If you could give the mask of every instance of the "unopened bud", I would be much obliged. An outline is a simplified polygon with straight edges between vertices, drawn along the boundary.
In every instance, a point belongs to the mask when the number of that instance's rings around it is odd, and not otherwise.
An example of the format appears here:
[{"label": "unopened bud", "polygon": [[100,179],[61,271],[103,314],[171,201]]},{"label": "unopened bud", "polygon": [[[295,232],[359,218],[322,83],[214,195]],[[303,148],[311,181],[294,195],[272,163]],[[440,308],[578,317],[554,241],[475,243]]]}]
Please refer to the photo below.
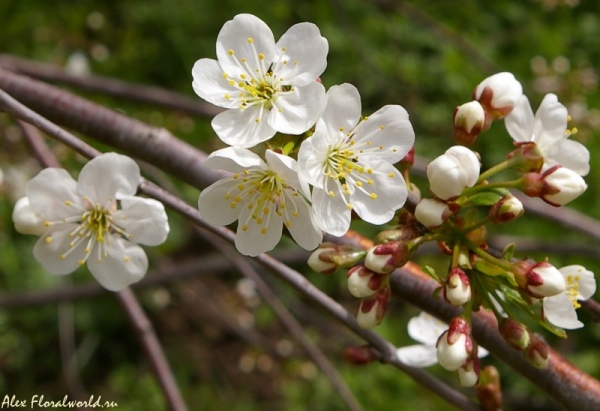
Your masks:
[{"label": "unopened bud", "polygon": [[480,382],[476,389],[477,396],[484,411],[498,411],[502,409],[502,395],[500,383],[500,375],[497,369],[493,366],[485,366],[480,373]]},{"label": "unopened bud", "polygon": [[503,197],[491,207],[488,215],[491,222],[495,224],[503,223],[511,221],[523,215],[524,213],[524,208],[522,202],[512,195],[509,194]]},{"label": "unopened bud", "polygon": [[475,153],[466,147],[460,146],[453,146],[447,150],[443,155],[439,156],[429,163],[426,170],[427,175],[430,185],[430,190],[434,195],[443,200],[448,200],[456,197],[460,195],[466,187],[472,187],[478,180],[481,165],[479,159]]},{"label": "unopened bud", "polygon": [[415,150],[414,146],[413,146],[398,164],[398,166],[401,170],[404,169],[410,169],[414,163],[414,154]]},{"label": "unopened bud", "polygon": [[342,354],[345,360],[352,364],[358,365],[362,365],[367,364],[378,359],[379,355],[377,351],[370,345],[359,346],[347,347],[343,349]]},{"label": "unopened bud", "polygon": [[434,199],[424,198],[417,204],[414,215],[419,222],[429,229],[433,229],[438,227],[446,221],[449,217],[452,214],[448,205],[446,202]]},{"label": "unopened bud", "polygon": [[346,268],[351,267],[358,263],[364,257],[365,253],[363,250],[359,250],[349,246],[341,246],[327,242],[321,244],[310,256],[308,260],[308,265],[315,271],[326,275],[334,273],[339,268]]},{"label": "unopened bud", "polygon": [[471,356],[458,370],[458,375],[461,386],[466,387],[472,387],[476,385],[479,379],[480,370],[480,366],[481,362],[477,356]]},{"label": "unopened bud", "polygon": [[349,270],[348,273],[347,283],[349,292],[355,297],[360,298],[367,298],[373,296],[380,288],[386,276],[382,274],[378,274],[368,269],[363,265],[356,265]]},{"label": "unopened bud", "polygon": [[454,129],[455,130],[454,137],[455,141],[459,144],[468,146],[475,141],[479,133],[485,129],[486,125],[486,112],[478,101],[471,101],[455,108],[453,117]]},{"label": "unopened bud", "polygon": [[542,341],[534,335],[532,333],[530,336],[530,342],[529,346],[525,349],[524,354],[525,358],[535,367],[540,369],[544,369],[547,367],[549,360],[549,349],[546,343]]},{"label": "unopened bud", "polygon": [[502,72],[493,75],[485,79],[475,88],[474,95],[474,100],[479,101],[486,111],[490,120],[496,120],[506,117],[512,110],[522,96],[522,86],[515,78],[513,74],[506,72]]},{"label": "unopened bud", "polygon": [[408,241],[418,237],[424,234],[422,227],[421,227],[413,221],[405,224],[400,227],[396,229],[390,230],[385,230],[378,233],[373,240],[375,244],[386,244],[391,242],[404,241]]},{"label": "unopened bud", "polygon": [[446,283],[443,289],[443,295],[445,300],[451,304],[457,306],[463,305],[471,299],[471,290],[469,278],[463,270],[459,267],[455,267],[450,272],[446,281]]},{"label": "unopened bud", "polygon": [[370,329],[381,323],[387,310],[388,301],[391,295],[389,287],[385,286],[380,288],[378,292],[373,297],[362,299],[356,311],[356,319],[359,326],[365,329]]},{"label": "unopened bud", "polygon": [[524,260],[513,265],[513,271],[516,280],[520,287],[533,297],[538,298],[550,297],[561,293],[565,291],[566,285],[564,277],[560,271],[546,261],[540,262],[536,262],[532,260]]},{"label": "unopened bud", "polygon": [[587,185],[581,176],[569,168],[558,166],[554,166],[546,171],[543,175],[544,189],[541,198],[546,202],[554,206],[561,206],[566,204],[575,199],[585,192]]},{"label": "unopened bud", "polygon": [[530,335],[529,331],[525,325],[511,318],[506,318],[498,325],[499,331],[502,336],[509,346],[517,350],[522,351],[528,347],[530,343]]},{"label": "unopened bud", "polygon": [[405,241],[393,241],[388,243],[376,245],[370,248],[367,252],[364,263],[367,268],[377,273],[384,274],[389,274],[397,268],[403,266],[408,260],[411,254],[408,246]]},{"label": "unopened bud", "polygon": [[441,334],[437,342],[437,358],[440,365],[448,371],[457,371],[466,361],[473,349],[473,341],[470,334],[471,332],[470,324],[462,317],[454,317],[450,323],[448,330]]}]

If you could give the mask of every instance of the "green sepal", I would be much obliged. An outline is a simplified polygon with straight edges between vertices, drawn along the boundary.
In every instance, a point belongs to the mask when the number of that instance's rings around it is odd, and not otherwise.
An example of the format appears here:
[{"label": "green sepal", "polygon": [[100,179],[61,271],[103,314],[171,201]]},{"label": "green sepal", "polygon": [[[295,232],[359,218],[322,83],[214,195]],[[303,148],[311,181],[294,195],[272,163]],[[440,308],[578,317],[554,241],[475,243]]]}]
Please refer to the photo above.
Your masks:
[{"label": "green sepal", "polygon": [[475,263],[475,269],[486,275],[494,277],[495,276],[501,276],[507,279],[510,284],[516,287],[518,286],[513,273],[505,270],[498,266],[488,262],[484,260],[477,260]]},{"label": "green sepal", "polygon": [[423,272],[430,276],[431,277],[438,282],[438,283],[443,284],[443,282],[437,274],[434,268],[430,266],[422,266],[421,268]]},{"label": "green sepal", "polygon": [[510,261],[513,257],[516,250],[516,246],[515,243],[509,243],[503,249],[501,258],[506,261]]},{"label": "green sepal", "polygon": [[471,196],[465,201],[465,205],[484,206],[491,206],[495,204],[506,195],[510,193],[507,189],[499,188],[493,188],[495,189],[486,190],[475,194]]}]

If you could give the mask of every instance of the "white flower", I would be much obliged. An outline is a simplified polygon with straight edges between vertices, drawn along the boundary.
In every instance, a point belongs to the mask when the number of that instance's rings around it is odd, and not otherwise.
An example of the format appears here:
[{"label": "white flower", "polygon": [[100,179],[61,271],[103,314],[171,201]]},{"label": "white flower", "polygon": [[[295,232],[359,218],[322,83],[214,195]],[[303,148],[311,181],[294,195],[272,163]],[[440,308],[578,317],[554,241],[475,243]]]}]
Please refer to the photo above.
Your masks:
[{"label": "white flower", "polygon": [[[421,344],[398,348],[396,352],[398,359],[402,362],[410,366],[422,368],[436,364],[438,362],[436,344],[438,339],[441,334],[448,330],[448,325],[442,322],[436,318],[422,311],[418,316],[411,318],[408,323],[408,333],[411,338],[421,343]],[[481,347],[478,347],[478,357],[483,357],[488,355],[488,351]]]},{"label": "white flower", "polygon": [[226,225],[238,220],[238,225],[235,243],[237,248],[242,254],[254,256],[274,248],[281,238],[283,224],[287,227],[295,241],[305,249],[315,249],[322,241],[322,233],[314,225],[311,219],[308,197],[308,186],[300,182],[297,173],[297,164],[292,158],[267,150],[265,154],[266,163],[257,155],[246,149],[230,147],[212,153],[204,163],[208,166],[223,169],[234,173],[231,177],[223,178],[201,192],[199,199],[199,209],[203,218],[215,225]]},{"label": "white flower", "polygon": [[480,168],[480,163],[478,158],[472,150],[462,146],[453,146],[442,155],[433,160],[427,167],[427,176],[430,183],[430,190],[434,195],[443,200],[447,200],[460,195],[466,187],[471,187],[476,183],[479,176]]},{"label": "white flower", "polygon": [[325,91],[323,85],[316,81],[325,69],[328,44],[314,24],[302,23],[293,26],[275,43],[273,33],[263,21],[251,14],[239,14],[225,24],[218,35],[217,44],[217,61],[205,58],[197,61],[192,70],[194,91],[202,98],[213,104],[228,109],[214,118],[211,124],[221,140],[230,145],[242,147],[251,147],[272,137],[276,131],[289,134],[301,134],[314,125],[323,108]]},{"label": "white flower", "polygon": [[566,288],[564,292],[554,296],[544,299],[543,304],[544,312],[545,316],[549,322],[559,327],[566,329],[574,329],[583,327],[584,324],[577,319],[577,315],[575,309],[581,307],[577,300],[587,300],[596,292],[596,283],[594,273],[579,265],[570,265],[559,269],[565,280],[566,284]]},{"label": "white flower", "polygon": [[561,165],[572,170],[582,176],[588,175],[590,154],[587,148],[579,142],[567,139],[571,135],[567,131],[568,114],[566,107],[559,102],[556,95],[547,93],[534,116],[531,106],[526,96],[522,96],[513,110],[505,119],[506,128],[515,142],[534,142],[543,154],[544,160],[543,172],[555,165]]},{"label": "white flower", "polygon": [[[15,207],[13,217],[17,230],[41,235],[34,248],[34,256],[49,273],[60,275],[68,274],[86,263],[92,274],[103,287],[113,291],[120,290],[142,278],[147,271],[148,261],[145,252],[136,244],[157,245],[165,241],[169,228],[164,207],[159,201],[134,196],[140,179],[139,167],[131,158],[115,153],[108,153],[99,156],[87,163],[82,169],[77,182],[63,169],[53,168],[44,169],[26,185],[26,200],[20,200]],[[43,231],[39,225],[40,220],[44,225]]]},{"label": "white flower", "polygon": [[474,95],[474,99],[479,101],[486,111],[489,116],[493,119],[499,119],[504,117],[512,111],[522,95],[522,86],[515,78],[513,74],[508,72],[501,72],[488,77],[481,82],[475,89]]},{"label": "white flower", "polygon": [[349,84],[331,87],[327,94],[327,104],[322,116],[317,123],[314,135],[303,142],[300,148],[298,159],[300,173],[313,187],[313,210],[317,224],[325,231],[336,236],[343,236],[349,228],[352,208],[364,220],[373,224],[384,224],[392,219],[396,210],[404,206],[408,191],[403,177],[392,164],[401,160],[414,145],[414,133],[406,111],[399,105],[387,105],[359,123],[361,108],[360,97],[356,88]]}]

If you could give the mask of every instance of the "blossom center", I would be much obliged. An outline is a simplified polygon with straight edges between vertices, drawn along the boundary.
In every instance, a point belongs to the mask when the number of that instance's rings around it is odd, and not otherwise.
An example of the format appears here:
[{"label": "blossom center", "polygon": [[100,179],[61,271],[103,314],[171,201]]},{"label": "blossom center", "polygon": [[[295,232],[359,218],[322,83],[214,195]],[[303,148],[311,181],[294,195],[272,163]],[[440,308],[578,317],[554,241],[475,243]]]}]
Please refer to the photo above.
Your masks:
[{"label": "blossom center", "polygon": [[565,292],[571,301],[572,304],[575,309],[580,308],[581,306],[577,298],[579,294],[579,288],[580,276],[567,275],[566,280],[566,290]]}]

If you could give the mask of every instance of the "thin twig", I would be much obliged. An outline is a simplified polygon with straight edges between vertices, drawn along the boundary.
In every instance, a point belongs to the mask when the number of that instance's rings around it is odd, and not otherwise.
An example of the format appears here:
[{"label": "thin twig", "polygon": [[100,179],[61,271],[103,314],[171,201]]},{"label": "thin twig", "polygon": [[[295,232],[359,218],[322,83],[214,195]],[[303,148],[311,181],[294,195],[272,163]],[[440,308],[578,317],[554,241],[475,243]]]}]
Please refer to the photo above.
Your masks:
[{"label": "thin twig", "polygon": [[174,411],[187,411],[187,407],[184,402],[170,367],[167,361],[159,341],[150,322],[136,298],[131,289],[127,288],[116,293],[118,299],[125,310],[148,357],[151,365],[169,405],[170,409]]},{"label": "thin twig", "polygon": [[54,155],[44,141],[43,137],[37,128],[26,122],[21,120],[17,120],[18,125],[22,131],[25,139],[31,151],[43,167],[60,167],[60,164]]},{"label": "thin twig", "polygon": [[5,54],[0,54],[0,67],[15,72],[38,79],[54,83],[59,83],[76,87],[80,89],[106,94],[121,98],[171,109],[202,117],[212,117],[221,112],[222,109],[204,102],[198,97],[191,97],[161,88],[130,83],[109,77],[94,75],[77,76],[67,73],[61,66],[36,62]]}]

